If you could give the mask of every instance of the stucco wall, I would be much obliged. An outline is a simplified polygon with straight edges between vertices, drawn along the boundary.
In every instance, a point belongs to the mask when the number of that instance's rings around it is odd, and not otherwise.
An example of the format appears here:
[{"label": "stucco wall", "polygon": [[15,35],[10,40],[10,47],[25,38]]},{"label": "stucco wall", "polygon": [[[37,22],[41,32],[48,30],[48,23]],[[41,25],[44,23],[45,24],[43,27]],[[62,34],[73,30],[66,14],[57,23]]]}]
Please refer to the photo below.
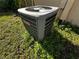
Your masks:
[{"label": "stucco wall", "polygon": [[50,5],[55,6],[59,6],[61,0],[35,0],[35,4],[38,5]]},{"label": "stucco wall", "polygon": [[79,0],[75,0],[75,2],[71,10],[71,11],[68,16],[67,20],[71,22],[72,24],[77,25],[79,26]]}]

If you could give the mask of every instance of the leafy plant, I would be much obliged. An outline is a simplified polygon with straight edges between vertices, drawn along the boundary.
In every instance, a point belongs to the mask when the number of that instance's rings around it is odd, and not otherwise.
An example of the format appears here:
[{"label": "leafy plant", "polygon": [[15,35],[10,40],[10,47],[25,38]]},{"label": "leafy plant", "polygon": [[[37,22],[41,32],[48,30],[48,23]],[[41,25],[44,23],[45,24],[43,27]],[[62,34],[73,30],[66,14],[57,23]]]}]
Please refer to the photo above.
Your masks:
[{"label": "leafy plant", "polygon": [[23,7],[35,5],[34,2],[34,0],[0,0],[0,8],[13,9],[17,9]]},{"label": "leafy plant", "polygon": [[8,7],[12,9],[15,9],[23,7],[30,6],[34,5],[34,0],[8,0]]},{"label": "leafy plant", "polygon": [[7,2],[6,0],[0,0],[0,10],[2,8],[6,8],[8,3]]}]

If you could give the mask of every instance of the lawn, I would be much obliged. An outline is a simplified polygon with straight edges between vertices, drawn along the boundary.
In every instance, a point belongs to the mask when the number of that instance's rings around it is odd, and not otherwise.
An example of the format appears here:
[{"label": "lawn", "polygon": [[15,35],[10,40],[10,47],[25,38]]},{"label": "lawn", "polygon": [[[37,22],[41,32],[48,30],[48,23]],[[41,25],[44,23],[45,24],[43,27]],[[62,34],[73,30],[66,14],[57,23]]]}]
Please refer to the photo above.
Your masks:
[{"label": "lawn", "polygon": [[34,39],[25,28],[22,22],[20,17],[15,15],[15,14],[11,12],[8,12],[4,13],[0,13],[0,59],[79,59],[79,28],[68,23],[65,23],[63,27],[60,23],[59,25],[56,21],[53,23],[52,29],[52,33],[48,36],[42,41],[41,42],[39,41],[34,40]]}]

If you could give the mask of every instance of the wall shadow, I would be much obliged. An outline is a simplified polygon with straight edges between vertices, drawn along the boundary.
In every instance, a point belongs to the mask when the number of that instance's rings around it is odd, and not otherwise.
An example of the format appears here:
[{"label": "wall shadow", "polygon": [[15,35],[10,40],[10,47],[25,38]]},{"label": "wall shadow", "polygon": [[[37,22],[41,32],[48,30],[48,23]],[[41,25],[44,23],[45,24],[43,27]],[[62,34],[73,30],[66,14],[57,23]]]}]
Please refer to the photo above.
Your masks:
[{"label": "wall shadow", "polygon": [[53,57],[54,55],[54,59],[79,59],[79,46],[74,45],[69,41],[68,40],[68,39],[62,37],[61,33],[60,35],[56,30],[53,30],[53,32],[41,42],[39,42],[44,49]]}]

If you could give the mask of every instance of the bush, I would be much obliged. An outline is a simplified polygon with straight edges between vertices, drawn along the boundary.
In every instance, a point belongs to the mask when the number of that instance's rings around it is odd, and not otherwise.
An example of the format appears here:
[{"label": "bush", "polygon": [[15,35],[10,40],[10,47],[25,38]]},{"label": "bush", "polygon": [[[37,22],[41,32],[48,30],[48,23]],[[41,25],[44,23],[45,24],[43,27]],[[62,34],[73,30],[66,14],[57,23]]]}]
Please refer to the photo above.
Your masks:
[{"label": "bush", "polygon": [[8,5],[7,1],[8,0],[0,0],[0,9],[7,8],[7,3]]},{"label": "bush", "polygon": [[30,6],[34,5],[34,0],[0,0],[0,8],[4,8],[13,10],[23,7]]}]

